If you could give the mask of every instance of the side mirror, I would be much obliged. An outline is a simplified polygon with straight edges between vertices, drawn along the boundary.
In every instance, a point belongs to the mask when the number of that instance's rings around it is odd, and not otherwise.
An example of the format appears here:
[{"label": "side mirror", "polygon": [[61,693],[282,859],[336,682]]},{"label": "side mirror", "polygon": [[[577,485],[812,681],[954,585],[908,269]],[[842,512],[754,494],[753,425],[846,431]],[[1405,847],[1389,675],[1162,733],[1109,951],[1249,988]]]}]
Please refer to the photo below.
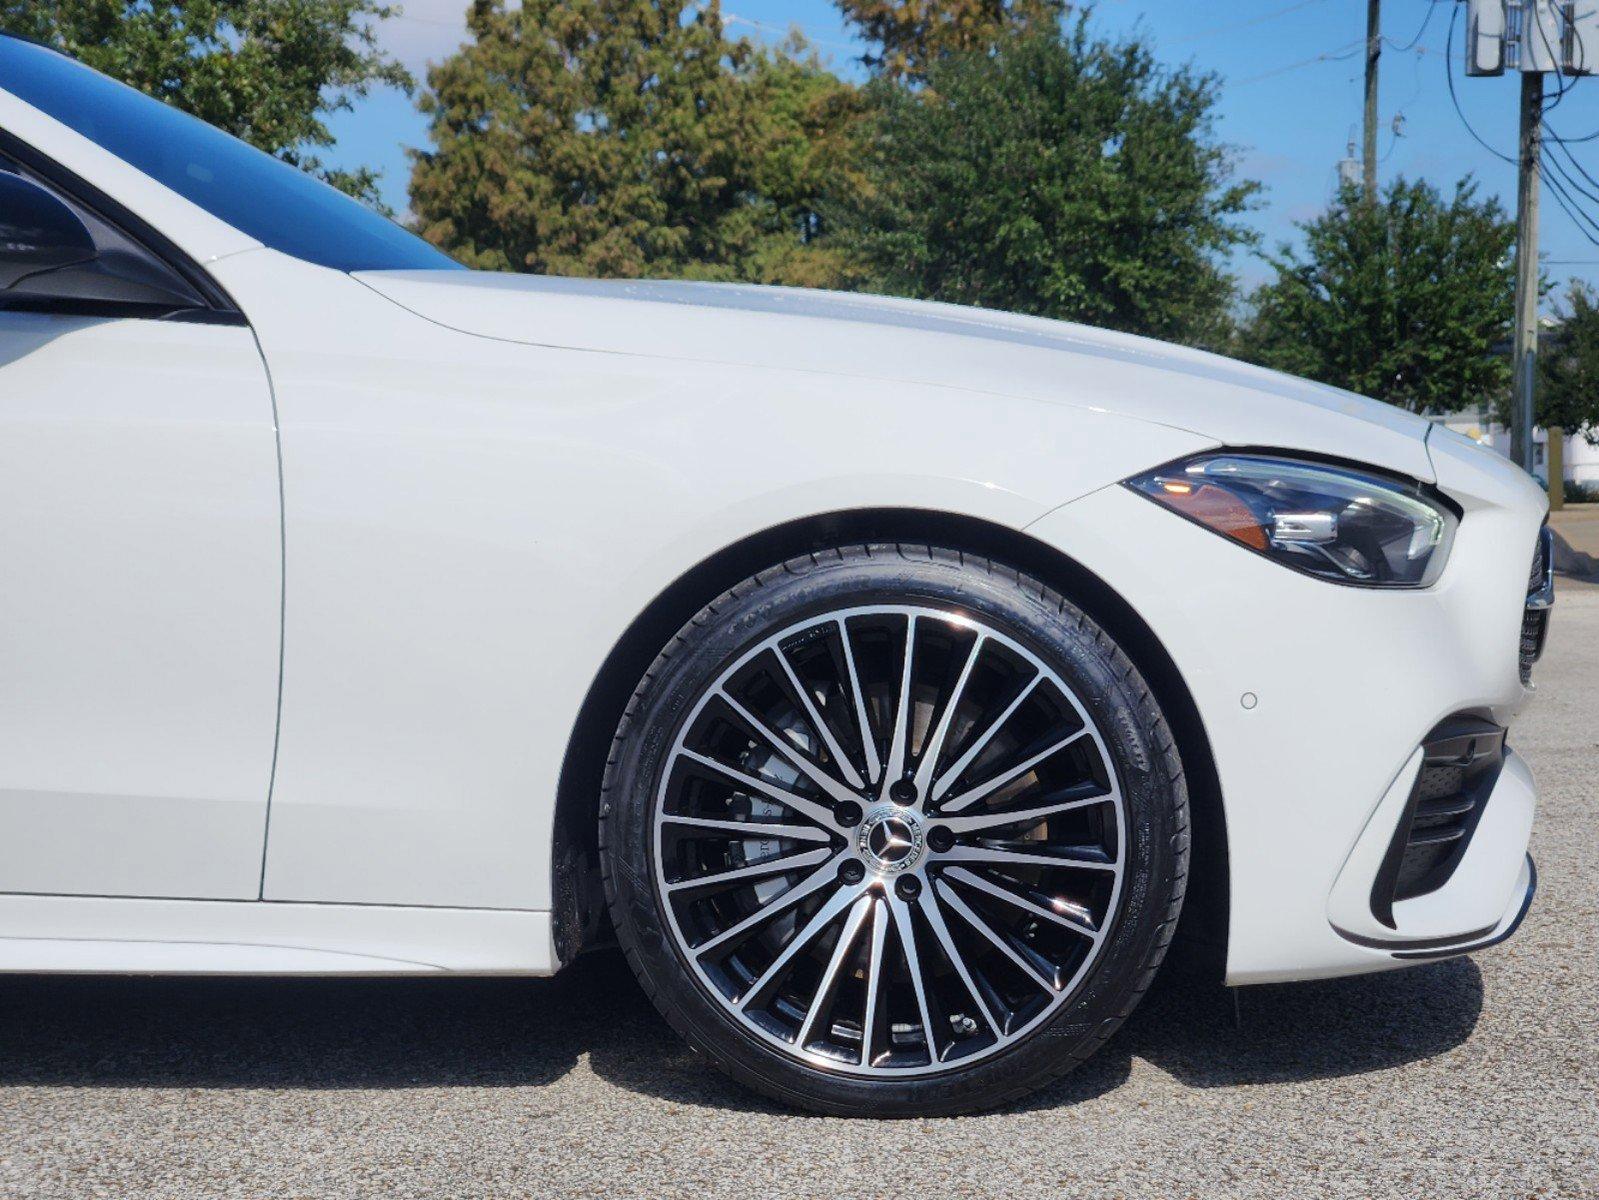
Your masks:
[{"label": "side mirror", "polygon": [[78,309],[87,304],[98,314],[109,306],[136,316],[201,306],[203,302],[166,269],[152,266],[133,252],[113,247],[102,253],[84,222],[62,199],[26,178],[0,169],[0,310],[17,306]]},{"label": "side mirror", "polygon": [[23,177],[0,170],[0,290],[8,289],[28,276],[94,261],[98,254],[94,240],[81,219],[63,202],[48,191]]}]

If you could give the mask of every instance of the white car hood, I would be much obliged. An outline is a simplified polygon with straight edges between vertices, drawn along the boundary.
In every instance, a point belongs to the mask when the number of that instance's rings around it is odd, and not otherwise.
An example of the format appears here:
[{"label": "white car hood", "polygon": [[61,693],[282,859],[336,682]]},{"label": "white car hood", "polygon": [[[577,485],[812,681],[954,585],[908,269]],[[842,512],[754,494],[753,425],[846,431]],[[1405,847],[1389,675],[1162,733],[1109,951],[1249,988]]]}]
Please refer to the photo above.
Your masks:
[{"label": "white car hood", "polygon": [[1365,462],[1430,482],[1435,478],[1425,444],[1430,422],[1381,402],[1191,349],[1062,322],[958,306],[852,294],[724,284],[587,280],[461,271],[359,272],[355,278],[421,317],[465,333],[526,344],[908,382],[1078,405],[1190,431],[1228,445],[1296,449]]}]

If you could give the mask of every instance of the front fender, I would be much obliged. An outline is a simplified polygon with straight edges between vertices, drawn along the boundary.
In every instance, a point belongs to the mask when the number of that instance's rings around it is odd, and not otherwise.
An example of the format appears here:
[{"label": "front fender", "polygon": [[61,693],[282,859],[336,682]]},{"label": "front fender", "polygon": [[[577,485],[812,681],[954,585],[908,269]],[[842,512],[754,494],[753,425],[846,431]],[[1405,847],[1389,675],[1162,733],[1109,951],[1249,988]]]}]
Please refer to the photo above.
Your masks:
[{"label": "front fender", "polygon": [[265,888],[266,899],[548,909],[554,804],[566,744],[588,690],[625,631],[655,597],[717,551],[763,530],[820,514],[874,506],[951,512],[1017,530],[1058,505],[1210,443],[1196,435],[1122,416],[1047,401],[826,373],[524,344],[450,330],[411,313],[347,276],[259,250],[221,260],[212,268],[254,326],[272,375],[282,446],[286,572],[282,714]]}]

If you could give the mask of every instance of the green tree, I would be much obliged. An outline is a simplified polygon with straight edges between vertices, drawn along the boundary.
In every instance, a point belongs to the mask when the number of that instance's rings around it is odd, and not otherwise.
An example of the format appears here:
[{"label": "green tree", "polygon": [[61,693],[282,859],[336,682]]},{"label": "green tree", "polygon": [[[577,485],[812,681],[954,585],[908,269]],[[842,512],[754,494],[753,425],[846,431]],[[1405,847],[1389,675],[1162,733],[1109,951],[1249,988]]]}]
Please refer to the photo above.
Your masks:
[{"label": "green tree", "polygon": [[95,68],[325,178],[369,202],[375,199],[376,175],[369,169],[342,171],[326,169],[316,155],[335,141],[325,121],[330,113],[348,109],[375,84],[411,88],[409,73],[377,48],[374,26],[398,10],[377,0],[50,0],[0,0],[0,27],[56,46]]},{"label": "green tree", "polygon": [[923,80],[931,65],[946,54],[991,53],[1018,35],[1055,32],[1069,5],[1063,0],[836,0],[843,15],[873,48],[864,57],[865,64],[889,78]]},{"label": "green tree", "polygon": [[1590,445],[1599,446],[1599,293],[1582,281],[1571,282],[1563,308],[1558,312],[1559,330],[1539,360],[1540,380],[1537,401],[1537,423],[1545,428],[1558,427],[1569,433],[1581,430]]},{"label": "green tree", "polygon": [[782,47],[758,54],[749,83],[749,106],[754,115],[755,153],[748,167],[750,183],[741,213],[751,228],[742,240],[752,247],[742,266],[743,277],[752,281],[814,287],[844,287],[858,277],[858,269],[844,246],[830,235],[823,211],[857,194],[866,184],[859,164],[858,137],[866,110],[863,94],[825,69],[803,39],[794,34]]},{"label": "green tree", "polygon": [[1417,412],[1450,412],[1477,405],[1498,405],[1509,386],[1511,365],[1491,348],[1509,336],[1513,309],[1515,225],[1495,198],[1480,199],[1471,179],[1460,182],[1448,200],[1432,185],[1400,179],[1387,186],[1376,203],[1368,203],[1358,189],[1346,186],[1324,214],[1302,225],[1303,249],[1283,247],[1272,263],[1277,277],[1255,292],[1253,320],[1242,336],[1244,355],[1261,363],[1380,399]]},{"label": "green tree", "polygon": [[953,55],[931,64],[925,90],[878,82],[871,91],[878,108],[867,143],[867,186],[840,218],[842,240],[865,264],[876,290],[1061,318],[1178,340],[1205,342],[1216,336],[1235,288],[1222,256],[1252,237],[1235,219],[1249,208],[1257,185],[1233,181],[1231,153],[1212,139],[1215,79],[1157,65],[1144,42],[1091,39],[1082,20],[1064,35],[1017,39],[993,54]]},{"label": "green tree", "polygon": [[410,199],[423,235],[473,265],[490,268],[621,277],[667,275],[774,282],[827,282],[835,255],[820,245],[819,195],[842,177],[836,152],[856,103],[854,92],[821,68],[797,43],[767,53],[724,35],[719,6],[680,0],[528,0],[513,10],[501,0],[474,0],[467,14],[471,41],[431,72],[421,105],[429,117],[432,149],[415,154]]}]

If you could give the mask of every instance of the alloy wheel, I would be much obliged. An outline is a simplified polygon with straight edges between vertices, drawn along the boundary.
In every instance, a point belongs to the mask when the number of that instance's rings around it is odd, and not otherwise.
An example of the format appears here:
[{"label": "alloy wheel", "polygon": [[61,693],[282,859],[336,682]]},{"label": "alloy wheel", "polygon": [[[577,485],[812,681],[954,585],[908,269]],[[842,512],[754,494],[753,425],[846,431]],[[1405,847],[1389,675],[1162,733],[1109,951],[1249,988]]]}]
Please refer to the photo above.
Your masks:
[{"label": "alloy wheel", "polygon": [[813,1066],[874,1078],[926,1075],[979,1061],[1025,1038],[1074,994],[1100,954],[1121,901],[1126,832],[1122,794],[1102,735],[1079,698],[1038,653],[968,613],[914,605],[875,605],[828,612],[791,625],[738,657],[699,696],[682,724],[661,778],[653,815],[655,881],[677,951],[704,989],[746,1032]]}]

